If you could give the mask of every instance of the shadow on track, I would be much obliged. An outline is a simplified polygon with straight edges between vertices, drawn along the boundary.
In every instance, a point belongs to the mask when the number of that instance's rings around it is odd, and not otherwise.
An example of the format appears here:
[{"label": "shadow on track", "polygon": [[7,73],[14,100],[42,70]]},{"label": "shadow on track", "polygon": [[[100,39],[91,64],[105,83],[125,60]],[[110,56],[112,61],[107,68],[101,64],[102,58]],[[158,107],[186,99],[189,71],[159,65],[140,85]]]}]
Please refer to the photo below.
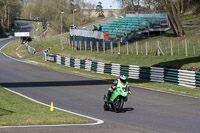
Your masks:
[{"label": "shadow on track", "polygon": [[43,82],[45,81],[37,82],[13,82],[1,83],[0,81],[0,85],[4,86],[5,87],[13,88],[24,87],[48,87],[63,86],[77,86],[92,85],[108,85],[106,84],[110,85],[110,82],[108,82],[100,80],[82,80],[80,81],[47,81]]}]

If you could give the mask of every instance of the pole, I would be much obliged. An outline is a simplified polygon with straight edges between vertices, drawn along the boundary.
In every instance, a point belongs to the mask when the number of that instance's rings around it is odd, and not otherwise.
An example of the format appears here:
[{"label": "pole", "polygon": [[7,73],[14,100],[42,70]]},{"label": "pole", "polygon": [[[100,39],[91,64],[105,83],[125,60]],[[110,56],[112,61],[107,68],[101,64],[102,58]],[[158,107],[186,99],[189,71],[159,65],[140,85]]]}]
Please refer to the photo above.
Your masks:
[{"label": "pole", "polygon": [[63,26],[62,21],[62,14],[65,12],[61,12],[61,40],[62,50],[64,50],[63,43],[63,37],[62,30]]},{"label": "pole", "polygon": [[73,27],[74,25],[74,8],[73,10]]},{"label": "pole", "polygon": [[74,12],[78,9],[73,9],[73,26],[75,26],[75,15]]}]

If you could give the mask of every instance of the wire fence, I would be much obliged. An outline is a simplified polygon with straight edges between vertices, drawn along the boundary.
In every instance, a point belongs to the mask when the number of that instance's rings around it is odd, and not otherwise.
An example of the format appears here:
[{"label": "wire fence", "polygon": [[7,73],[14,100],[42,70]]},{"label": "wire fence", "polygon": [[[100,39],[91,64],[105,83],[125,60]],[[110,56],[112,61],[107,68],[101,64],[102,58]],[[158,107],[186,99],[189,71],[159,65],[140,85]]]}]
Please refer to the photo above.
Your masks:
[{"label": "wire fence", "polygon": [[95,51],[99,53],[99,52],[113,54],[124,54],[131,55],[129,54],[136,55],[141,55],[164,56],[196,56],[200,55],[200,40],[191,40],[183,39],[185,40],[174,41],[176,40],[162,41],[158,41],[150,42],[146,41],[141,42],[137,42],[130,44],[127,42],[123,43],[119,42],[112,43],[114,42],[103,42],[96,41],[94,42],[90,41],[90,45],[87,44],[85,40],[85,42],[74,41],[76,42],[70,41],[72,42],[68,41],[66,42],[71,44],[67,44],[67,46],[72,48],[72,49],[77,51],[86,50],[93,52]]}]

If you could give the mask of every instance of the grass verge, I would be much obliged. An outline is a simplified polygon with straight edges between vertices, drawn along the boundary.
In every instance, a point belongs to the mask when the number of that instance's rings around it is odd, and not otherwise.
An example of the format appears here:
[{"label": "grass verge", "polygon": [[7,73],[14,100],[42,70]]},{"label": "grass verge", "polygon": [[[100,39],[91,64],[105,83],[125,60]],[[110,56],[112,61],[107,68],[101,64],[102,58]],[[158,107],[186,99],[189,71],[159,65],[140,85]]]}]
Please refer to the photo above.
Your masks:
[{"label": "grass verge", "polygon": [[[53,63],[44,61],[42,56],[38,56],[40,57],[35,57],[24,61],[41,66],[51,69],[64,72],[80,75],[89,77],[101,79],[110,81],[114,81],[114,80],[119,77],[104,74],[100,74],[92,72],[85,71],[80,69],[71,68],[61,65],[60,65]],[[151,88],[157,90],[173,93],[178,94],[185,95],[189,96],[200,97],[200,89],[193,89],[185,87],[168,84],[158,83],[143,80],[129,79],[128,80],[128,81],[131,85],[140,87]],[[134,93],[134,88],[132,88],[133,90]]]},{"label": "grass verge", "polygon": [[[73,50],[64,46],[65,48],[62,52],[62,48],[60,44],[60,35],[55,35],[57,36],[53,36],[50,38],[46,38],[39,43],[36,41],[31,42],[32,47],[35,47],[38,51],[41,49],[45,49],[51,47],[51,53],[63,55],[65,56],[78,58],[83,59],[90,59],[96,61],[106,62],[113,63],[127,64],[129,65],[131,64],[141,66],[156,66],[156,64],[158,64],[157,66],[165,67],[167,65],[172,68],[184,68],[190,70],[191,67],[200,68],[199,65],[200,65],[198,56],[196,57],[174,56],[152,56],[138,55],[140,56],[132,55],[122,55],[118,56],[118,55],[109,54],[109,50],[108,49],[106,54],[104,54],[95,52],[85,51],[71,51]],[[132,84],[131,85],[149,88],[153,88],[154,89],[173,93],[185,95],[197,97],[200,97],[200,90],[196,89],[187,88],[185,87],[167,84],[164,84],[152,82],[141,80],[135,80],[131,79],[128,81]],[[95,73],[77,69],[65,67],[66,66],[59,65],[49,62],[47,62],[43,61],[42,56],[39,57],[37,57],[25,60],[26,61],[37,65],[46,67],[52,69],[65,72],[72,73],[89,77],[97,78],[105,80],[110,80],[112,81],[118,77],[108,75],[100,74]],[[16,48],[16,44],[14,41],[13,43],[9,43],[2,51],[11,56],[15,58],[19,58],[15,55]],[[150,40],[155,41],[156,38],[158,39],[161,38],[165,40],[166,36],[162,35],[163,36],[158,37],[150,38]],[[63,36],[67,37],[68,34],[64,34]],[[194,32],[192,29],[188,31]],[[24,50],[25,54],[28,51]],[[26,56],[26,54],[23,55]],[[13,53],[15,54],[10,54]]]},{"label": "grass verge", "polygon": [[0,86],[0,98],[1,96],[0,103],[0,126],[4,126],[27,125],[31,125],[50,124],[57,124],[86,123],[91,122],[91,120],[79,116],[73,115],[72,114],[57,110],[51,112],[49,107],[42,105],[39,104],[26,99],[26,98],[19,96],[13,93],[8,91]]}]

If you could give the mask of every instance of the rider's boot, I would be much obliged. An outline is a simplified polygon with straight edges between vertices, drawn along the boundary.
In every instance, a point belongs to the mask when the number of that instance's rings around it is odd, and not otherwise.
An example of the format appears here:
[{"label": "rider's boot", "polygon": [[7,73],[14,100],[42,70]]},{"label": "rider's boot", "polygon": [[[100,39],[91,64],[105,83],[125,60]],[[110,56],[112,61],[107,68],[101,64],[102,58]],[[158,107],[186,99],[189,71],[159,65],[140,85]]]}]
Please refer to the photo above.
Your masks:
[{"label": "rider's boot", "polygon": [[110,93],[108,93],[107,98],[107,102],[110,103],[111,103],[110,99],[112,94]]}]

